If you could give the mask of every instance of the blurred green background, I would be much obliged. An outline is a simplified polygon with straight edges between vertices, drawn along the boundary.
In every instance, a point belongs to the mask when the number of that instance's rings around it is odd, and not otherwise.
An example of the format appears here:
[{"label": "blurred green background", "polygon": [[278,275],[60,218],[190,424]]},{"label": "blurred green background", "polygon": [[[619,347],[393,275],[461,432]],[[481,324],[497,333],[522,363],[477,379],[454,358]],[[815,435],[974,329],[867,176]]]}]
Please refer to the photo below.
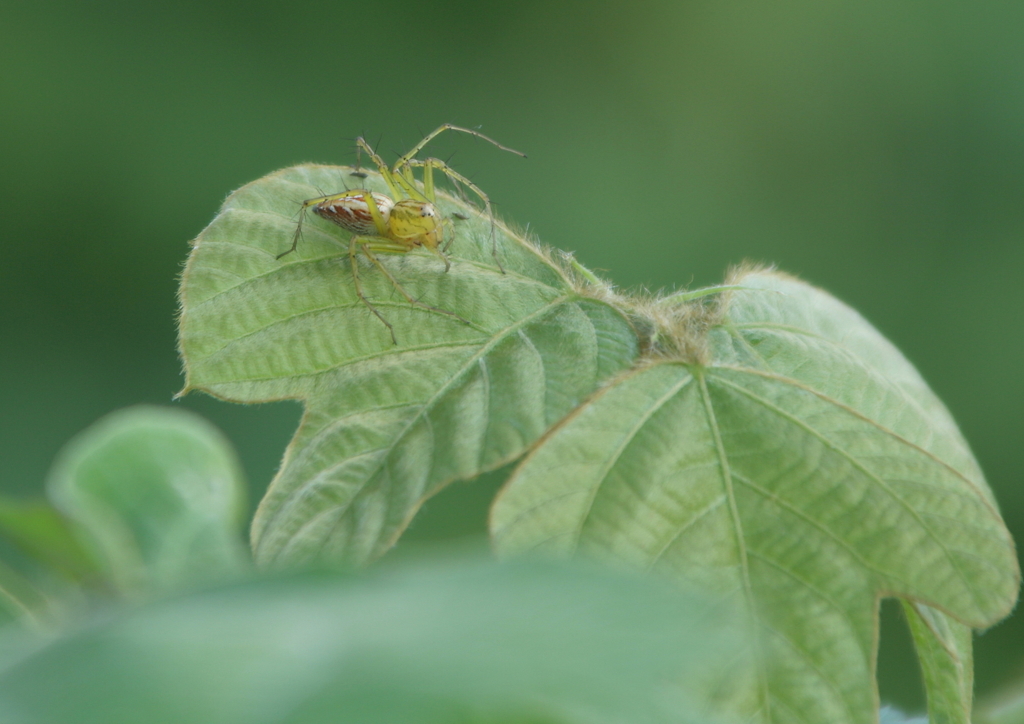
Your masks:
[{"label": "blurred green background", "polygon": [[[669,289],[717,282],[727,266],[745,259],[772,261],[850,302],[902,349],[951,408],[987,473],[1017,540],[1024,540],[1024,491],[1020,484],[1024,399],[1021,281],[1024,268],[1024,2],[899,0],[520,2],[186,2],[163,3],[41,1],[0,3],[0,280],[3,399],[0,414],[0,491],[37,495],[54,454],[68,438],[111,409],[144,401],[167,404],[183,383],[175,350],[175,288],[189,244],[232,189],[283,166],[306,161],[350,163],[353,137],[364,133],[390,159],[443,121],[472,126],[530,155],[525,161],[466,137],[441,138],[433,149],[491,194],[500,215],[599,269],[621,286]],[[294,402],[245,408],[194,395],[175,404],[200,411],[235,442],[258,500],[301,413]],[[486,502],[500,477],[453,488],[431,503],[412,531],[412,541],[481,533]],[[1024,673],[1024,618],[1019,615],[978,638],[977,681],[982,694]],[[895,607],[886,606],[880,674],[883,698],[912,709],[922,704],[917,675]]]}]

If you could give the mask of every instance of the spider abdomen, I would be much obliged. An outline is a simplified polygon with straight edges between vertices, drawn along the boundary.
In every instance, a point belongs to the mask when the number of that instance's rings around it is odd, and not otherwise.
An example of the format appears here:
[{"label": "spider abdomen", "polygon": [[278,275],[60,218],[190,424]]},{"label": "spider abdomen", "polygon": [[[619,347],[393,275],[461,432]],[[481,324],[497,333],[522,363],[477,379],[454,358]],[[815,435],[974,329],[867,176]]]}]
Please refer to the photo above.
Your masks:
[{"label": "spider abdomen", "polygon": [[314,212],[319,216],[336,224],[355,234],[365,236],[374,236],[379,234],[366,196],[371,195],[384,224],[388,225],[395,202],[387,195],[366,190],[355,190],[330,198],[313,207]]}]

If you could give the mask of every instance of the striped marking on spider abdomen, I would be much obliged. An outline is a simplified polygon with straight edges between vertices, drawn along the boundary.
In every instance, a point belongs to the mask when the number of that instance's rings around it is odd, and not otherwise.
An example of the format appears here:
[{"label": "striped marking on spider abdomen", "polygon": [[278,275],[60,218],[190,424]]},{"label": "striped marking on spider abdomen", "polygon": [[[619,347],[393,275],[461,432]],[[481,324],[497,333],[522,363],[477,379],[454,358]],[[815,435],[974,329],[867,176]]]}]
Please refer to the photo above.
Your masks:
[{"label": "striped marking on spider abdomen", "polygon": [[314,206],[313,210],[317,215],[334,223],[358,235],[377,235],[381,233],[376,226],[366,196],[371,195],[385,225],[387,225],[395,202],[385,194],[363,190],[356,190],[340,196],[332,197]]}]

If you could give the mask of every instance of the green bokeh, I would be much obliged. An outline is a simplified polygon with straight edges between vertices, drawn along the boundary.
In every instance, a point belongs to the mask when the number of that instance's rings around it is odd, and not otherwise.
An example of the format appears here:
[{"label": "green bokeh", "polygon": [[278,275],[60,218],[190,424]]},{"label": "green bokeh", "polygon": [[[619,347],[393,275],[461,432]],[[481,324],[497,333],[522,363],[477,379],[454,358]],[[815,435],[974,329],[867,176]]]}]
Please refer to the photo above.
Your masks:
[{"label": "green bokeh", "polygon": [[[981,462],[1016,539],[1024,539],[1024,486],[1019,485],[1024,401],[1024,310],[1019,291],[1024,263],[1024,4],[993,0],[732,2],[477,2],[184,3],[168,4],[43,2],[0,5],[0,228],[5,247],[0,267],[0,370],[6,389],[0,412],[0,491],[37,494],[54,455],[66,440],[107,411],[138,402],[168,403],[181,384],[174,329],[176,279],[189,246],[229,191],[272,170],[301,161],[349,162],[354,135],[381,140],[381,152],[403,151],[441,121],[474,126],[531,156],[524,161],[467,138],[439,139],[435,151],[487,190],[501,215],[606,272],[620,285],[665,288],[716,282],[727,265],[746,259],[772,261],[850,302],[901,348],[950,407]],[[236,443],[257,497],[272,475],[300,412],[293,402],[244,409],[191,395],[179,404],[206,415]],[[1024,670],[1024,617],[1018,616],[977,640],[977,681],[982,695]],[[883,638],[883,697],[910,709],[920,704],[915,672]],[[464,503],[461,486],[429,504],[420,533]],[[454,514],[461,519],[484,506],[475,498]]]}]

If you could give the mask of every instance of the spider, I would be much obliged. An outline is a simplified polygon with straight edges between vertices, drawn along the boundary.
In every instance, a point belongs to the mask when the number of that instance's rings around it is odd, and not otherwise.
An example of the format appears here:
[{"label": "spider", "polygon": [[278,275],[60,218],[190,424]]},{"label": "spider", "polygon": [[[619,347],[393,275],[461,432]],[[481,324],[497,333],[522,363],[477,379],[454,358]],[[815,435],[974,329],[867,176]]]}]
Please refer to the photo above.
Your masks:
[{"label": "spider", "polygon": [[[390,195],[365,189],[348,190],[303,201],[291,248],[276,256],[278,260],[296,250],[306,212],[310,207],[315,214],[353,233],[349,243],[349,257],[357,296],[388,329],[393,343],[398,344],[393,326],[364,294],[358,271],[357,254],[359,249],[382,272],[411,305],[448,315],[468,324],[468,320],[455,313],[425,304],[412,297],[377,257],[378,253],[403,254],[423,246],[444,260],[446,273],[451,264],[445,253],[453,242],[454,230],[451,220],[443,218],[435,205],[434,170],[441,172],[458,188],[460,184],[472,190],[481,200],[491,225],[492,255],[500,272],[505,273],[498,257],[494,218],[489,199],[481,189],[437,158],[417,159],[416,155],[435,137],[448,130],[470,134],[489,142],[500,149],[525,157],[523,153],[507,147],[474,130],[446,124],[431,132],[389,168],[362,137],[356,139],[357,155],[366,152],[389,188]],[[415,179],[413,168],[423,168],[422,183]],[[359,172],[359,161],[353,175],[365,179],[366,174]],[[450,235],[445,243],[445,229]]]}]

